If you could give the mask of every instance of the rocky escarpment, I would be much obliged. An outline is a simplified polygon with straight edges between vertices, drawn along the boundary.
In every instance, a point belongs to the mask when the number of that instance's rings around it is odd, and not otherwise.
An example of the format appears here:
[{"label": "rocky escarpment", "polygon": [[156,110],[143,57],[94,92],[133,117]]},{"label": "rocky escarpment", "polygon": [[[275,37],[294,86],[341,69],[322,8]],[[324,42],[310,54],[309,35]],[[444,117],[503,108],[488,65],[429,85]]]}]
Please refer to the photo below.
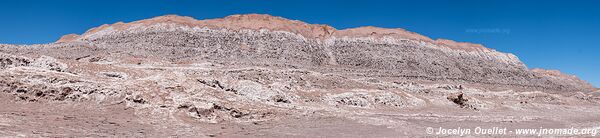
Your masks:
[{"label": "rocky escarpment", "polygon": [[434,81],[450,81],[455,82],[530,88],[543,90],[570,91],[591,91],[591,86],[585,82],[568,78],[563,79],[537,73],[528,69],[516,56],[486,48],[478,44],[464,43],[441,39],[433,40],[427,37],[400,29],[389,29],[373,27],[365,27],[341,30],[324,25],[315,25],[268,15],[251,14],[230,16],[220,19],[196,20],[192,18],[170,15],[128,23],[118,23],[111,25],[105,25],[90,30],[80,36],[76,35],[69,35],[62,38],[58,43],[79,43],[96,47],[103,52],[119,51],[128,53],[121,56],[150,57],[164,59],[174,62],[209,60],[238,62],[230,64],[241,64],[256,65],[271,64],[275,66],[312,67],[316,68],[325,67],[345,68],[351,74],[357,72],[371,72],[366,74],[381,77],[393,77],[417,80]]},{"label": "rocky escarpment", "polygon": [[112,137],[202,137],[289,137],[398,137],[433,136],[424,134],[426,127],[439,127],[450,128],[460,124],[466,127],[550,128],[566,126],[580,128],[598,127],[600,91],[576,77],[549,70],[529,69],[513,55],[499,52],[477,44],[465,43],[442,39],[435,40],[406,30],[366,27],[339,30],[325,25],[315,25],[268,15],[249,14],[229,16],[221,19],[196,20],[190,17],[164,16],[140,21],[99,26],[80,35],[66,35],[55,43],[24,46],[0,44],[0,107],[0,136],[61,137],[68,135],[87,137],[107,136]]}]

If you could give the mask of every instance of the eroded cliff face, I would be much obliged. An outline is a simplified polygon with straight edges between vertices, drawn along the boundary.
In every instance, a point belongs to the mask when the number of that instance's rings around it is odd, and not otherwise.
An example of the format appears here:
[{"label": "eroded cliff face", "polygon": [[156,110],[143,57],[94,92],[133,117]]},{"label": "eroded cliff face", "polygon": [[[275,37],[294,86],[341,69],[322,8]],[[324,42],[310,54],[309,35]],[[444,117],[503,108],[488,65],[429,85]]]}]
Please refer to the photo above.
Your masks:
[{"label": "eroded cliff face", "polygon": [[132,56],[153,56],[170,60],[174,62],[185,61],[196,61],[205,59],[241,62],[236,64],[279,64],[293,66],[318,68],[325,67],[347,68],[349,74],[355,71],[366,71],[379,72],[364,75],[377,75],[383,77],[396,77],[410,79],[438,81],[452,81],[506,86],[556,90],[561,91],[591,91],[591,86],[585,82],[570,78],[558,78],[541,74],[536,75],[531,71],[514,55],[495,51],[478,44],[465,43],[442,39],[434,40],[418,34],[401,29],[389,29],[373,27],[363,27],[340,30],[324,25],[315,25],[268,15],[251,14],[247,15],[233,15],[220,19],[198,20],[192,18],[172,15],[159,17],[128,23],[118,23],[111,25],[105,25],[90,30],[80,36],[67,35],[57,43],[78,42],[103,48],[105,52],[116,51],[129,51]]},{"label": "eroded cliff face", "polygon": [[[66,35],[55,43],[25,46],[0,45],[0,100],[8,107],[0,109],[4,116],[54,126],[42,129],[49,132],[58,131],[84,137],[115,133],[107,136],[196,136],[201,133],[207,136],[265,136],[282,137],[286,136],[331,137],[339,136],[358,137],[424,136],[423,130],[429,126],[475,122],[478,126],[539,127],[531,124],[551,124],[555,126],[593,127],[593,123],[581,123],[581,119],[597,123],[600,100],[598,89],[575,77],[558,72],[538,69],[530,70],[515,55],[499,52],[481,45],[441,39],[434,40],[406,30],[366,27],[340,30],[324,25],[315,25],[268,15],[250,14],[246,15],[234,15],[219,19],[197,20],[192,18],[171,15],[127,23],[118,23],[94,28],[81,35]],[[40,129],[30,125],[19,125],[20,121],[7,121],[0,119],[0,135],[59,136],[51,133],[30,133]],[[66,126],[44,119],[46,114],[62,116],[76,125]],[[18,111],[25,113],[39,114],[34,116],[18,116],[9,112]],[[378,132],[369,134],[357,133],[365,130]],[[335,132],[320,132],[333,127]],[[6,124],[16,129],[3,129]],[[127,131],[140,131],[133,135]],[[572,112],[581,113],[574,117]],[[84,126],[76,129],[71,126]],[[103,126],[98,128],[85,126]]]}]

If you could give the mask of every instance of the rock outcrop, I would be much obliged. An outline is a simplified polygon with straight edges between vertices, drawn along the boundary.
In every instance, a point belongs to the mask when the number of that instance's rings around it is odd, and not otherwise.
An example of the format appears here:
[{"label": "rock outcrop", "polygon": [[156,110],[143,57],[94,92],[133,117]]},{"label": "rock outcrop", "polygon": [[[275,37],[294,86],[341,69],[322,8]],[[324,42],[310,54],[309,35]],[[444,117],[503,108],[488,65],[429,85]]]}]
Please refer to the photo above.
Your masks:
[{"label": "rock outcrop", "polygon": [[426,127],[452,128],[460,124],[465,127],[550,128],[569,126],[581,128],[594,128],[600,121],[600,91],[574,76],[541,69],[530,70],[515,55],[499,52],[481,45],[442,39],[434,39],[401,29],[363,27],[339,30],[326,25],[318,25],[267,15],[234,15],[219,19],[198,20],[188,17],[169,15],[128,23],[118,23],[96,27],[80,35],[66,35],[55,43],[24,46],[0,44],[0,137],[100,137],[249,137],[431,137],[424,133]]},{"label": "rock outcrop", "polygon": [[242,64],[276,64],[318,68],[326,66],[333,66],[353,71],[377,72],[379,74],[368,74],[384,77],[394,77],[433,81],[453,81],[480,84],[530,88],[543,90],[547,89],[559,91],[591,91],[592,86],[576,78],[558,79],[554,76],[541,75],[531,71],[514,55],[500,52],[487,48],[479,44],[466,43],[443,39],[433,40],[427,37],[401,29],[389,29],[373,27],[364,27],[339,30],[326,25],[316,25],[269,15],[253,14],[246,15],[234,15],[219,19],[198,20],[188,17],[169,15],[128,23],[118,23],[110,25],[104,25],[90,30],[80,36],[74,35],[69,35],[62,38],[57,43],[71,42],[75,41],[104,48],[100,51],[130,51],[131,56],[154,56],[170,60],[175,62],[193,60],[217,60],[238,61]]}]

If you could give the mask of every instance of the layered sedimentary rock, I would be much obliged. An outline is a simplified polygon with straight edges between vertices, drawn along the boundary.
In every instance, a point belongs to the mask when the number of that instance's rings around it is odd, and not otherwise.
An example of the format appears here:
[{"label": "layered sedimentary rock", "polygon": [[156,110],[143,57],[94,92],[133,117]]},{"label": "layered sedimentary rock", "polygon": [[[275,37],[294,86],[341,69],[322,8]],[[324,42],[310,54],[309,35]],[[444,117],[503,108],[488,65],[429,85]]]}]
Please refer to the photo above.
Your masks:
[{"label": "layered sedimentary rock", "polygon": [[[552,124],[544,127],[595,127],[598,123],[600,98],[598,89],[574,76],[550,70],[536,69],[530,70],[516,56],[487,48],[482,45],[439,39],[435,40],[406,30],[366,27],[339,30],[326,25],[316,25],[269,15],[249,14],[229,16],[219,19],[198,20],[188,17],[169,15],[128,23],[119,23],[93,28],[80,35],[72,34],[64,36],[54,43],[22,46],[18,45],[0,45],[0,101],[5,108],[0,108],[0,136],[60,137],[65,135],[87,137],[105,136],[110,137],[196,137],[200,136],[245,137],[286,137],[293,136],[316,137],[366,137],[431,136],[423,132],[428,127],[453,127],[457,124],[474,124],[485,127],[526,127],[538,128],[542,125]],[[48,126],[41,128],[37,124]]]},{"label": "layered sedimentary rock", "polygon": [[164,58],[174,62],[185,61],[214,60],[235,61],[241,64],[272,64],[289,65],[305,67],[327,67],[346,68],[351,71],[377,72],[365,75],[377,75],[381,77],[397,77],[402,78],[435,81],[454,81],[471,83],[554,90],[559,91],[591,91],[593,87],[586,83],[577,79],[558,79],[554,76],[539,74],[529,70],[516,56],[486,48],[479,44],[465,43],[442,39],[434,40],[418,34],[401,29],[389,29],[373,27],[363,27],[340,30],[324,25],[315,25],[268,15],[250,14],[248,15],[233,15],[220,19],[198,20],[188,17],[169,15],[128,23],[118,23],[110,25],[105,25],[92,29],[80,36],[70,35],[61,38],[57,43],[79,42],[85,45],[90,45],[102,47],[104,51],[129,51],[130,56],[153,56],[157,58]]}]

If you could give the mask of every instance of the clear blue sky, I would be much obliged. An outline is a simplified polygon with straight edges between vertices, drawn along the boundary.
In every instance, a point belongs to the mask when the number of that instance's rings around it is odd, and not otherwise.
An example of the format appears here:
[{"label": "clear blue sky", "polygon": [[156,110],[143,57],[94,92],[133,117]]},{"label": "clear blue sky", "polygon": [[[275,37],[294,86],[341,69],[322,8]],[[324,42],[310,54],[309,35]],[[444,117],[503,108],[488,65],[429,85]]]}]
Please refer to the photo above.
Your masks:
[{"label": "clear blue sky", "polygon": [[0,43],[21,44],[51,43],[64,34],[75,33],[81,34],[88,29],[103,24],[121,21],[128,22],[168,14],[191,16],[200,19],[221,17],[232,14],[253,13],[264,13],[304,21],[309,23],[328,24],[339,29],[362,26],[375,26],[393,28],[402,28],[434,38],[444,38],[461,41],[480,43],[499,51],[512,53],[516,55],[531,68],[557,69],[570,74],[574,74],[590,82],[596,86],[600,86],[600,2],[569,0],[558,1],[538,0],[472,0],[468,1],[454,0],[426,0],[392,1],[366,0],[361,1],[343,0],[332,1],[322,0],[282,0],[278,1],[258,0],[218,0],[210,1],[188,0],[40,0],[2,0],[0,4]]}]

